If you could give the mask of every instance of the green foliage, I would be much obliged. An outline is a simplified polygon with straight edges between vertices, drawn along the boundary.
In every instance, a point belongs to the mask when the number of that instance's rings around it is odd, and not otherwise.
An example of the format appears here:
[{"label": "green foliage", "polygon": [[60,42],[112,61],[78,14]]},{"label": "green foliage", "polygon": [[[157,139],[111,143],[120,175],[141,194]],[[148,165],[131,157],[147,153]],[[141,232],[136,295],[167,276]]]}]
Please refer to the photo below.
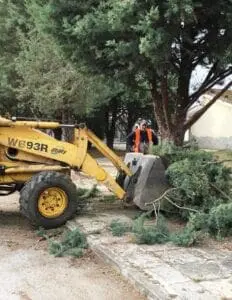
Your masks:
[{"label": "green foliage", "polygon": [[89,191],[87,188],[78,188],[77,191],[78,196],[82,197],[83,196]]},{"label": "green foliage", "polygon": [[85,249],[87,248],[87,242],[86,237],[78,228],[72,231],[67,231],[62,242],[63,244],[67,246],[67,248],[74,248],[79,247]]},{"label": "green foliage", "polygon": [[169,241],[169,232],[167,227],[165,221],[164,217],[160,215],[158,219],[157,218],[157,223],[153,223],[152,225],[148,224],[145,223],[147,217],[143,215],[142,216],[138,218],[134,221],[132,231],[133,231],[135,235],[136,243],[141,244],[149,244],[147,245],[160,244],[165,243]]},{"label": "green foliage", "polygon": [[[165,1],[161,0],[133,1],[110,0],[106,1],[89,1],[85,2],[73,0],[69,1],[62,0],[58,1],[53,0],[41,7],[47,12],[47,19],[43,18],[44,24],[47,20],[47,28],[62,45],[64,51],[71,61],[86,67],[92,74],[102,74],[124,84],[128,89],[132,89],[134,98],[139,91],[144,95],[144,99],[151,100],[157,108],[155,112],[162,137],[167,137],[175,142],[181,144],[183,140],[186,122],[185,117],[189,106],[198,100],[200,95],[209,89],[223,78],[231,74],[231,49],[232,41],[231,28],[232,12],[227,0],[220,0],[213,3],[206,1]],[[196,84],[194,92],[190,86],[191,75],[200,66],[204,66],[206,75],[199,84]],[[54,23],[51,27],[51,19]]]},{"label": "green foliage", "polygon": [[14,1],[2,0],[4,1],[0,1],[0,45],[1,43],[0,52],[0,109],[1,115],[5,114],[10,112],[15,114],[17,111],[17,103],[15,91],[14,89],[18,86],[18,75],[15,69],[15,60],[17,56],[19,49],[19,40],[17,36],[17,31],[19,28],[24,31],[26,30],[25,25],[26,11],[25,13],[24,4],[22,0],[17,1],[17,4],[14,4]]},{"label": "green foliage", "polygon": [[201,197],[203,198],[208,195],[210,188],[208,184],[208,179],[201,162],[194,161],[186,159],[174,163],[170,165],[166,172],[170,182],[174,187],[178,187],[183,193],[183,197],[185,197],[193,202],[193,205]]},{"label": "green foliage", "polygon": [[75,230],[66,232],[62,240],[63,241],[49,240],[49,253],[55,256],[55,257],[68,256],[72,256],[79,257],[83,256],[84,252],[83,252],[88,246],[87,242],[86,237],[79,229],[75,229]]},{"label": "green foliage", "polygon": [[206,162],[212,160],[213,155],[212,154],[212,153],[201,150],[198,150],[197,147],[185,147],[187,148],[177,146],[172,143],[166,142],[162,142],[162,143],[158,145],[153,147],[153,154],[159,156],[163,159],[164,159],[168,166],[173,163],[182,160],[187,159]]},{"label": "green foliage", "polygon": [[[47,116],[54,117],[58,115],[60,111],[66,112],[66,115],[73,115],[77,114],[80,116],[90,113],[93,108],[97,106],[95,102],[100,101],[99,97],[105,98],[109,93],[100,77],[96,78],[91,77],[78,69],[66,60],[54,40],[50,37],[40,33],[37,28],[33,28],[27,35],[20,33],[20,40],[21,50],[16,60],[16,69],[20,77],[19,86],[16,90],[19,99],[23,104],[26,100],[30,103],[30,108],[34,115],[39,117],[38,113]],[[62,120],[67,123],[70,120]]]},{"label": "green foliage", "polygon": [[201,212],[197,213],[191,213],[189,219],[188,223],[188,227],[197,231],[207,231],[208,229],[208,214],[206,213]]},{"label": "green foliage", "polygon": [[210,210],[207,222],[208,224],[209,230],[212,234],[217,236],[220,237],[224,237],[232,234],[232,201],[229,203],[225,204],[221,204],[215,207],[214,207]]},{"label": "green foliage", "polygon": [[[190,245],[197,242],[203,233],[208,233],[214,236],[220,237],[229,236],[232,232],[231,228],[232,212],[232,208],[231,173],[231,169],[216,160],[214,155],[208,152],[190,149],[182,149],[172,145],[164,145],[154,149],[155,153],[162,156],[168,163],[166,173],[170,183],[175,188],[167,195],[171,200],[180,207],[184,207],[188,209],[180,209],[167,202],[163,207],[170,212],[175,213],[188,222],[186,227],[183,231],[171,237],[171,239],[174,243],[184,245]],[[189,209],[198,210],[198,213],[192,213]]]},{"label": "green foliage", "polygon": [[38,231],[37,229],[36,231],[36,235],[39,237],[47,239],[48,238],[48,234],[47,236],[45,229],[43,227],[39,227]]},{"label": "green foliage", "polygon": [[123,236],[125,233],[130,231],[131,229],[129,225],[130,224],[128,224],[117,219],[118,220],[112,220],[112,221],[110,225],[110,229],[112,233],[113,236]]},{"label": "green foliage", "polygon": [[196,231],[194,227],[193,229],[191,226],[187,226],[181,231],[170,235],[170,241],[179,246],[188,247],[193,246],[199,243],[200,239],[202,238],[202,234],[200,231]]},{"label": "green foliage", "polygon": [[81,199],[87,199],[95,197],[99,194],[99,191],[97,187],[97,184],[95,184],[91,187],[93,188],[87,189],[79,189],[79,193],[83,193],[80,196]]},{"label": "green foliage", "polygon": [[[226,167],[215,159],[212,153],[200,150],[196,150],[191,148],[185,149],[168,144],[163,144],[158,147],[154,147],[154,153],[162,157],[167,166],[166,174],[170,183],[175,189],[168,194],[168,197],[178,205],[182,207],[182,206],[208,213],[211,208],[222,203],[226,203],[232,194],[231,190],[230,169]],[[190,215],[189,210],[180,210],[169,204],[165,205],[166,209],[170,209],[174,212],[178,214],[187,221]]]},{"label": "green foliage", "polygon": [[100,200],[100,202],[107,203],[113,203],[117,201],[117,197],[114,195],[104,195]]}]

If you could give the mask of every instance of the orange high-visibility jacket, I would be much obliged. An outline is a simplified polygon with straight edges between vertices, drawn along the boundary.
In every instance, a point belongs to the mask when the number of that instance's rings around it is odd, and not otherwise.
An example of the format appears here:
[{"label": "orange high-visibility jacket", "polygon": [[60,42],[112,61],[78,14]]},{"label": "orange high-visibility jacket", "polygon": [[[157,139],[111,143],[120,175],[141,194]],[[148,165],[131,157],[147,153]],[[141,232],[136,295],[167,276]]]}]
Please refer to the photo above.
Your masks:
[{"label": "orange high-visibility jacket", "polygon": [[[135,137],[134,152],[139,152],[140,138],[140,133],[141,131],[138,127],[135,131]],[[149,143],[150,142],[152,142],[152,129],[148,128],[147,127],[146,131]]]}]

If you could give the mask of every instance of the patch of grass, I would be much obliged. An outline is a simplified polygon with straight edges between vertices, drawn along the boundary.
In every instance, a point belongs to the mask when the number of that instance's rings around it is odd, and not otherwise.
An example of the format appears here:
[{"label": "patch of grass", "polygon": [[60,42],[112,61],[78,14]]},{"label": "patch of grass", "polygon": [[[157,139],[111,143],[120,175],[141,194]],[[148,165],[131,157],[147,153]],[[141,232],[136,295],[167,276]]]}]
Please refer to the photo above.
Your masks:
[{"label": "patch of grass", "polygon": [[110,228],[113,236],[123,236],[126,232],[130,232],[131,231],[131,227],[128,223],[124,222],[121,221],[117,219],[118,220],[112,220],[111,225],[110,223]]}]

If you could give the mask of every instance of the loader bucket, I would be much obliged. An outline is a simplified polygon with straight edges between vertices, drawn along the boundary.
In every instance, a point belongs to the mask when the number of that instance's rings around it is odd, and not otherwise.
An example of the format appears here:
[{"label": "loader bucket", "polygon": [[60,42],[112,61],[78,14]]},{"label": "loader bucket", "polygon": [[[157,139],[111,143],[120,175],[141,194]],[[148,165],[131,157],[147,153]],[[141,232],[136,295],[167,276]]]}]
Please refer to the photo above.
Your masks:
[{"label": "loader bucket", "polygon": [[123,187],[126,192],[127,197],[127,201],[131,201],[142,210],[149,210],[153,207],[150,203],[161,196],[169,187],[169,185],[165,175],[165,168],[161,158],[159,156],[149,155],[144,155],[141,153],[127,153],[125,157],[125,162],[132,172],[133,176],[129,177],[130,176],[125,177],[123,184]]}]

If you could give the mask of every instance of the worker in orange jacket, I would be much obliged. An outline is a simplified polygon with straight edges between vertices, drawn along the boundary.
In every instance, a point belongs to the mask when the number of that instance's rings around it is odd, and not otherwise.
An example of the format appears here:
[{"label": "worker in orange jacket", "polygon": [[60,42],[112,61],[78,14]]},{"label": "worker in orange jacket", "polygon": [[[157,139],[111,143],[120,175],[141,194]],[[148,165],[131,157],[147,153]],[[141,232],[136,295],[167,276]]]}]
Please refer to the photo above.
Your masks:
[{"label": "worker in orange jacket", "polygon": [[157,145],[158,143],[158,139],[154,132],[151,128],[148,128],[148,125],[146,121],[145,120],[141,122],[140,127],[141,128],[137,128],[129,134],[127,138],[128,142],[128,144],[134,153],[135,152],[140,152],[145,154],[149,153],[149,149],[151,145]]}]

